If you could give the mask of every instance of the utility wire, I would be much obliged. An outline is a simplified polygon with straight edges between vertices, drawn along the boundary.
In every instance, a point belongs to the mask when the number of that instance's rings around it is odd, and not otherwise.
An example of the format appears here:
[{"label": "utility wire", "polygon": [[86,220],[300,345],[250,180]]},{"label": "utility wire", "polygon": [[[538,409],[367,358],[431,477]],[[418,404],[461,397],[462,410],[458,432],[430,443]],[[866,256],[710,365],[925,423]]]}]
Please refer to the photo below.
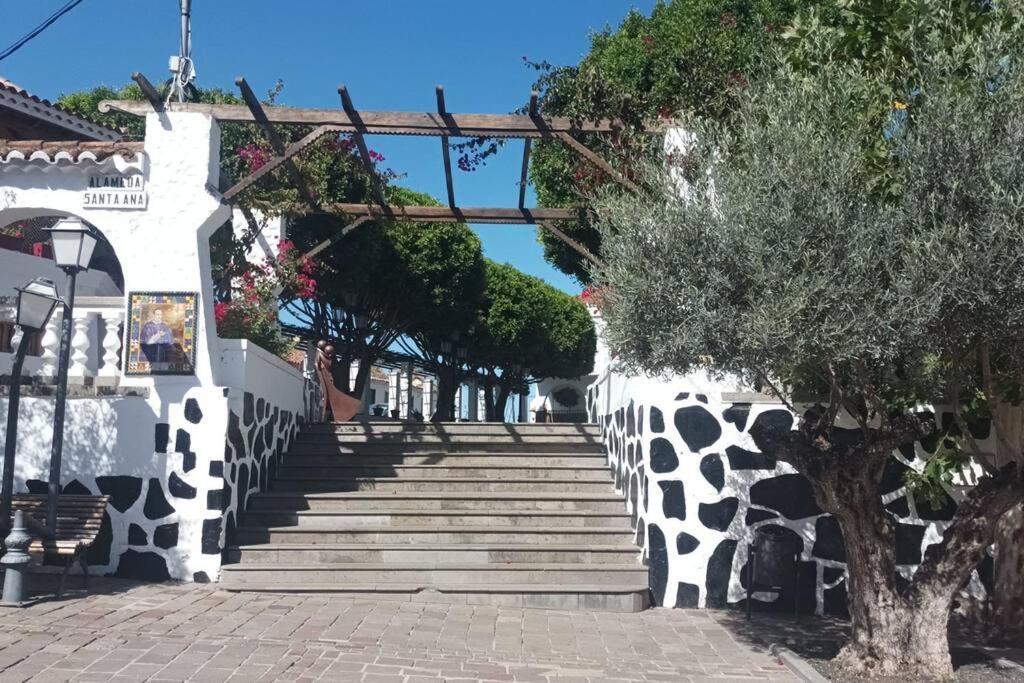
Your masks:
[{"label": "utility wire", "polygon": [[37,36],[83,1],[84,0],[71,0],[47,18],[42,23],[27,34],[5,49],[0,54],[0,61],[2,61],[16,52],[27,43]]}]

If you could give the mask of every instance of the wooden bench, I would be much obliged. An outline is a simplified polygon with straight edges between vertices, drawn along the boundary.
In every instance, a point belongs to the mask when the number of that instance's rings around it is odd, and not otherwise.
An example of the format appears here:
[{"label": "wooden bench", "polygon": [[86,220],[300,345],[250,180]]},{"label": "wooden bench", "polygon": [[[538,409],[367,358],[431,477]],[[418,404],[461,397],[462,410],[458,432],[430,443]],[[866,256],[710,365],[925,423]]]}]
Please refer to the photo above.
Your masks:
[{"label": "wooden bench", "polygon": [[[105,495],[60,495],[57,499],[57,512],[56,533],[54,538],[40,538],[36,534],[28,550],[29,554],[45,557],[64,557],[66,561],[59,585],[57,595],[62,597],[67,576],[73,563],[77,561],[82,568],[84,586],[88,589],[88,566],[86,554],[99,533],[109,498]],[[44,494],[14,494],[12,498],[12,510],[20,509],[41,525],[46,521],[48,495]]]}]

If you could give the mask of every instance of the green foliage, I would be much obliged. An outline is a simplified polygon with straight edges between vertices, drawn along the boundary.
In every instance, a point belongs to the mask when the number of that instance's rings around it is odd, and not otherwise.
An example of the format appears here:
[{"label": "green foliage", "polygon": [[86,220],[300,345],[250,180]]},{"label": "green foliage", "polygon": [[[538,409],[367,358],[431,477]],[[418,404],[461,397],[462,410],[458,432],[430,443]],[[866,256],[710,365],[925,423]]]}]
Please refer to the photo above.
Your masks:
[{"label": "green foliage", "polygon": [[[584,121],[611,118],[623,121],[627,127],[615,136],[588,136],[585,142],[628,175],[634,173],[639,159],[646,158],[658,142],[635,132],[646,124],[684,112],[710,119],[726,118],[747,79],[748,68],[775,42],[798,11],[824,3],[806,0],[672,0],[657,5],[649,17],[632,10],[615,31],[609,28],[592,35],[590,52],[577,66],[554,68],[546,64],[533,64],[540,70],[541,110],[545,115],[570,116]],[[593,193],[615,182],[559,143],[545,142],[536,145],[531,164],[531,178],[542,206],[587,206]],[[545,232],[538,233],[548,261],[583,282],[589,282],[589,268],[579,254]],[[600,254],[600,234],[586,221],[558,226],[593,251]]]},{"label": "green foliage", "polygon": [[507,381],[519,382],[528,377],[575,377],[591,372],[596,345],[596,338],[591,318],[579,301],[535,277],[523,274],[512,266],[486,260],[486,284],[479,312],[471,332],[472,363],[491,370],[500,368]]}]

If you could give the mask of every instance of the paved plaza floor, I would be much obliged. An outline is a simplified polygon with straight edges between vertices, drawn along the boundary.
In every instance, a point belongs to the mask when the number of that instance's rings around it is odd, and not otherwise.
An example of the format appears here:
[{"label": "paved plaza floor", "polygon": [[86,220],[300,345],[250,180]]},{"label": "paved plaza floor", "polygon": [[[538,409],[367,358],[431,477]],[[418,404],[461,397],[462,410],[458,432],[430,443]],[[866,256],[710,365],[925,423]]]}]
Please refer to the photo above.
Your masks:
[{"label": "paved plaza floor", "polygon": [[763,645],[729,627],[730,615],[712,611],[657,609],[634,614],[555,611],[306,596],[228,593],[208,584],[146,584],[108,579],[92,580],[90,595],[79,592],[18,609],[0,610],[0,681],[343,681],[419,683],[429,681],[658,681],[797,680]]}]

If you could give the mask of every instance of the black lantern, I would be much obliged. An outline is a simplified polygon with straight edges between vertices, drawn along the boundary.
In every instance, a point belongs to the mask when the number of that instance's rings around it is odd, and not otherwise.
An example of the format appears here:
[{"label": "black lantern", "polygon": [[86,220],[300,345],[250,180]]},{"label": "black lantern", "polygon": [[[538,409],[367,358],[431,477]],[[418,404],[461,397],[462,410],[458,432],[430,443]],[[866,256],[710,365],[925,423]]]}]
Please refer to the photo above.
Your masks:
[{"label": "black lantern", "polygon": [[59,300],[56,288],[52,281],[42,278],[37,278],[22,288],[18,288],[16,322],[23,332],[23,338],[15,352],[15,357],[11,373],[11,383],[8,409],[2,487],[0,495],[0,525],[5,527],[10,523],[10,518],[17,435],[17,423],[20,399],[21,373],[30,340],[29,335],[45,328]]},{"label": "black lantern", "polygon": [[56,264],[67,272],[71,268],[76,271],[87,270],[98,240],[95,234],[80,218],[65,218],[58,221],[52,228],[46,229],[50,234],[53,257]]},{"label": "black lantern", "polygon": [[60,300],[55,285],[51,280],[43,278],[37,278],[22,288],[18,288],[16,324],[26,332],[37,332],[45,328]]}]

